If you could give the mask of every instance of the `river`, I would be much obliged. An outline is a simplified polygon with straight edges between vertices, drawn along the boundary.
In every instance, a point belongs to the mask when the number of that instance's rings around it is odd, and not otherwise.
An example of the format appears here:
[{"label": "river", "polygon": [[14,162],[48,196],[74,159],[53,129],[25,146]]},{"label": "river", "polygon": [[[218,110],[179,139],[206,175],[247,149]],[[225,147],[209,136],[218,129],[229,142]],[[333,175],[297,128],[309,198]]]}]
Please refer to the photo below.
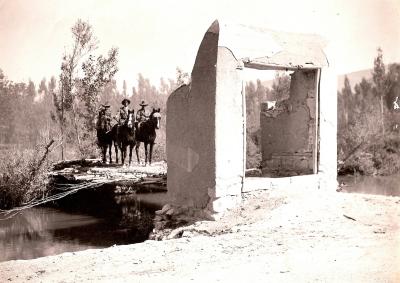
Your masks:
[{"label": "river", "polygon": [[[153,221],[154,211],[167,201],[165,193],[161,193],[115,196],[100,191],[96,195],[92,193],[85,195],[85,192],[64,199],[51,207],[38,207],[25,210],[10,219],[0,220],[0,261],[4,261],[16,259],[28,259],[95,248],[102,248],[116,245],[137,243],[146,240],[153,227]],[[400,174],[389,176],[338,176],[339,182],[344,184],[342,191],[352,193],[361,193],[394,196],[400,196]]]},{"label": "river", "polygon": [[396,174],[389,176],[351,176],[353,175],[339,176],[338,179],[339,183],[343,185],[341,190],[345,192],[370,194],[392,196],[400,196],[400,174]]},{"label": "river", "polygon": [[[72,252],[89,249],[109,247],[115,245],[129,244],[141,242],[147,239],[153,227],[152,219],[157,206],[147,204],[141,200],[149,199],[149,195],[140,195],[113,197],[105,194],[103,198],[97,197],[95,201],[84,196],[74,196],[50,207],[38,207],[27,209],[8,219],[0,219],[0,261],[6,261],[16,259],[29,259],[58,254],[65,252]],[[152,199],[164,199],[165,193],[153,194]]]}]

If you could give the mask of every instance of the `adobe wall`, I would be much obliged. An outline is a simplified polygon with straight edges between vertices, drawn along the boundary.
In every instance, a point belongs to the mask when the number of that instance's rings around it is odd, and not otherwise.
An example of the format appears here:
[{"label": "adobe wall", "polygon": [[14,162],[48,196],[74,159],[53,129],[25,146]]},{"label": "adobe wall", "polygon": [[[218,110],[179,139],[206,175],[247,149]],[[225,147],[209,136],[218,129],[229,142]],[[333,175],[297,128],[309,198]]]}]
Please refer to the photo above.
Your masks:
[{"label": "adobe wall", "polygon": [[230,50],[225,47],[218,47],[218,54],[217,68],[216,78],[217,82],[216,91],[216,117],[215,121],[216,129],[215,135],[216,153],[216,185],[214,190],[209,191],[210,197],[213,201],[209,203],[213,211],[223,211],[233,206],[241,200],[241,193],[245,169],[245,129],[244,120],[245,111],[243,103],[242,88],[242,80],[241,75],[242,69],[238,62]]},{"label": "adobe wall", "polygon": [[168,191],[176,203],[188,205],[198,208],[207,208],[211,211],[220,212],[240,202],[245,168],[244,155],[245,149],[243,106],[241,70],[238,66],[238,62],[230,50],[224,47],[218,47],[218,36],[213,25],[206,34],[200,47],[192,74],[192,82],[190,86],[183,86],[171,94],[167,103],[167,145],[168,177],[167,181]]},{"label": "adobe wall", "polygon": [[[337,189],[337,74],[333,65],[331,63],[330,66],[321,70],[320,90],[321,97],[320,98],[320,124],[319,163],[319,168],[318,173],[320,176],[320,188],[332,191]],[[325,50],[328,56],[330,51]]]},{"label": "adobe wall", "polygon": [[[241,74],[244,62],[236,59],[231,50],[219,43],[219,24],[216,20],[206,33],[200,46],[192,73],[192,80],[190,85],[180,87],[169,96],[167,103],[167,143],[168,177],[167,182],[169,198],[178,205],[185,205],[201,209],[206,208],[214,212],[222,212],[240,201],[242,192],[246,189],[245,180],[245,107]],[[308,70],[296,70],[292,78],[291,96],[279,113],[264,113],[261,118],[261,125],[263,129],[263,162],[265,168],[282,169],[283,163],[289,173],[311,174],[316,157],[316,122],[318,118],[315,109],[318,86],[318,68],[308,68]],[[318,174],[306,176],[254,180],[259,188],[275,186],[275,180],[283,187],[287,182],[302,186],[304,182],[313,187],[336,188],[336,76],[331,68],[323,68],[321,72],[320,91],[320,145]]]},{"label": "adobe wall", "polygon": [[291,75],[290,94],[289,99],[277,102],[274,109],[268,110],[266,104],[262,105],[260,116],[261,134],[262,170],[264,176],[275,177],[280,176],[280,177],[300,175],[313,174],[313,169],[316,138],[316,116],[317,70],[298,70]]},{"label": "adobe wall", "polygon": [[215,135],[216,73],[218,34],[207,31],[200,46],[192,73],[192,80],[191,85],[179,88],[170,95],[167,102],[167,118],[166,135],[167,143],[168,177],[167,182],[168,192],[176,203],[187,205],[197,208],[205,208],[209,202],[208,189],[215,188]]}]

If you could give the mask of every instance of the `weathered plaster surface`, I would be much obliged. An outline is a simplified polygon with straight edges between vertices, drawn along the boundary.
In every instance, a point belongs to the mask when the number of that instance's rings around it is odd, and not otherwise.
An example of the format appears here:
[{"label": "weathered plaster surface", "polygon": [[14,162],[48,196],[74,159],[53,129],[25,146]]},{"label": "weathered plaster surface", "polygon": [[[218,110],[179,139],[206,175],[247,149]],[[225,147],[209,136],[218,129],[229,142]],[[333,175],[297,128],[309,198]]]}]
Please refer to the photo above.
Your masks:
[{"label": "weathered plaster surface", "polygon": [[276,109],[272,110],[266,110],[264,106],[260,115],[261,132],[262,168],[264,176],[288,176],[309,174],[313,174],[313,151],[316,149],[315,144],[316,119],[315,121],[316,103],[316,84],[317,70],[297,70],[291,76],[290,94],[289,99],[277,103]]},{"label": "weathered plaster surface", "polygon": [[320,177],[320,188],[329,190],[331,191],[337,189],[337,108],[337,75],[333,66],[329,66],[331,67],[322,69],[321,74],[320,91],[321,95],[320,102],[320,122],[319,163],[319,168],[318,173]]},{"label": "weathered plaster surface", "polygon": [[244,121],[244,110],[243,106],[241,70],[236,59],[230,50],[225,47],[218,47],[218,59],[216,67],[217,71],[216,103],[215,108],[216,142],[216,183],[215,190],[210,191],[210,197],[214,199],[223,197],[226,201],[212,201],[212,210],[217,211],[222,211],[231,206],[240,200],[245,167],[243,150],[245,146],[244,134],[245,130]]},{"label": "weathered plaster surface", "polygon": [[215,188],[215,107],[216,73],[218,34],[207,31],[200,46],[192,73],[192,81],[190,86],[183,86],[171,94],[167,103],[167,143],[168,177],[167,184],[168,190],[176,202],[202,208],[206,207],[209,200],[208,189]]}]

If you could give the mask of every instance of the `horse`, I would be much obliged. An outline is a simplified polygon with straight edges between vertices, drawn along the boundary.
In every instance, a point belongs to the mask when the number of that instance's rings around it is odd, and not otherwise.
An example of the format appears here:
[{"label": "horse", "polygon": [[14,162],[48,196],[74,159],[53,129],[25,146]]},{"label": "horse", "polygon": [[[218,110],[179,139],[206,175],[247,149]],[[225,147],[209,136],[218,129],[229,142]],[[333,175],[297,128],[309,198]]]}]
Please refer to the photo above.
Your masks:
[{"label": "horse", "polygon": [[[160,124],[161,116],[159,107],[157,110],[153,108],[153,110],[149,117],[149,120],[142,122],[141,126],[137,129],[136,136],[136,144],[135,148],[137,157],[138,164],[140,164],[139,151],[141,141],[144,143],[145,153],[145,166],[148,160],[151,165],[153,147],[156,137],[156,129],[160,129]],[[148,156],[147,146],[150,145],[150,151]]]},{"label": "horse", "polygon": [[97,143],[101,150],[102,154],[102,162],[106,164],[106,159],[107,149],[108,147],[109,155],[109,160],[111,164],[112,162],[111,149],[113,139],[112,138],[112,133],[111,123],[109,119],[107,119],[106,115],[103,114],[98,117],[97,136]]},{"label": "horse", "polygon": [[127,148],[129,145],[129,165],[131,165],[133,147],[135,146],[135,138],[134,115],[134,111],[128,110],[128,117],[124,124],[120,126],[116,125],[113,127],[112,132],[114,143],[116,157],[116,161],[118,164],[118,147],[121,152],[121,159],[123,165],[125,162],[127,152]]}]

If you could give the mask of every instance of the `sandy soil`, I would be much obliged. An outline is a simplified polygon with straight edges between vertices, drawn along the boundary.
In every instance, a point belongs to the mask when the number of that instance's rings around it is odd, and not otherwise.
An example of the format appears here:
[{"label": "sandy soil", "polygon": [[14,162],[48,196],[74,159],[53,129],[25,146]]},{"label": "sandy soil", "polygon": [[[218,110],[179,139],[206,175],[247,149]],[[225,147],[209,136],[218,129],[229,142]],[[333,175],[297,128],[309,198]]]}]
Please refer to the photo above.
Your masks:
[{"label": "sandy soil", "polygon": [[0,263],[0,282],[82,282],[88,281],[127,282],[400,282],[400,198],[308,190],[270,190],[246,194],[242,206],[226,213],[220,220],[212,222],[208,221],[200,222],[182,229],[181,238],[163,241],[149,241],[139,244],[78,252],[30,260],[11,261]]}]

